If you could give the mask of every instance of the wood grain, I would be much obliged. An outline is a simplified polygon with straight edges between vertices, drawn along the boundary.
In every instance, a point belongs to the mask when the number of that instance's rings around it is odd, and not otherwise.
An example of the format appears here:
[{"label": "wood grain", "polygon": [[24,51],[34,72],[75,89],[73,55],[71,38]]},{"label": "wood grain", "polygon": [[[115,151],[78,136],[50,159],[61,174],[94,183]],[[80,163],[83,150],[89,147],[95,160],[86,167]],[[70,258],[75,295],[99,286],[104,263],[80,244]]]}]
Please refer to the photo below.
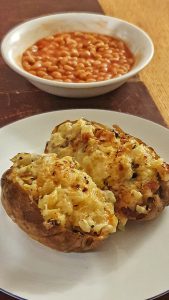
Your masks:
[{"label": "wood grain", "polygon": [[[166,125],[156,106],[154,104],[143,82],[139,81],[132,81],[128,82],[119,88],[112,92],[99,96],[91,98],[83,99],[73,99],[57,97],[57,96],[45,93],[35,88],[32,89],[32,86],[25,80],[24,88],[24,92],[19,90],[12,90],[7,93],[0,94],[0,126],[2,126],[22,118],[41,113],[56,110],[78,108],[92,108],[113,110],[117,111],[136,115],[151,120],[164,126]],[[12,82],[11,85],[12,88]]]},{"label": "wood grain", "polygon": [[169,124],[169,68],[168,64],[169,58],[169,0],[103,0],[99,0],[100,5],[106,14],[112,16],[124,19],[135,24],[140,27],[148,33],[151,37],[153,41],[155,48],[155,52],[154,57],[152,61],[149,66],[144,69],[140,74],[140,77],[144,82],[149,90],[150,93],[164,118],[167,124]]}]

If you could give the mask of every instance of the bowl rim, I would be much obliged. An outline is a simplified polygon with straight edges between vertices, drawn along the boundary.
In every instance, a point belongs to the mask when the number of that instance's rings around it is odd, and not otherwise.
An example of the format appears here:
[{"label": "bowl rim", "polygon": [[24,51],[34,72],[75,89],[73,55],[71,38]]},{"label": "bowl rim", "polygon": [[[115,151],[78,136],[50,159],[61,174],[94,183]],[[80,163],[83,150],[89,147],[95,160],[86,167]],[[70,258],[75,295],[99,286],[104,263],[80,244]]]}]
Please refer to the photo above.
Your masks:
[{"label": "bowl rim", "polygon": [[[30,81],[34,81],[41,84],[51,86],[70,88],[89,88],[105,86],[118,83],[128,81],[126,80],[135,75],[148,65],[152,58],[154,54],[154,46],[152,40],[148,34],[142,29],[137,26],[136,25],[122,19],[97,13],[83,12],[75,12],[62,12],[44,15],[32,18],[29,19],[18,24],[12,28],[6,33],[2,39],[1,44],[1,53],[3,58],[7,65],[17,73],[26,78]],[[5,46],[8,40],[13,34],[17,32],[17,30],[30,23],[37,22],[35,21],[51,18],[60,15],[74,15],[72,14],[91,15],[96,15],[104,19],[112,19],[116,21],[120,21],[128,26],[133,27],[135,30],[140,32],[147,40],[149,44],[150,49],[149,51],[149,55],[145,61],[139,66],[134,67],[128,72],[118,77],[101,81],[91,82],[78,83],[72,82],[71,83],[67,82],[62,82],[55,80],[51,80],[42,78],[31,74],[23,69],[18,65],[12,61],[8,58],[5,52]]]}]

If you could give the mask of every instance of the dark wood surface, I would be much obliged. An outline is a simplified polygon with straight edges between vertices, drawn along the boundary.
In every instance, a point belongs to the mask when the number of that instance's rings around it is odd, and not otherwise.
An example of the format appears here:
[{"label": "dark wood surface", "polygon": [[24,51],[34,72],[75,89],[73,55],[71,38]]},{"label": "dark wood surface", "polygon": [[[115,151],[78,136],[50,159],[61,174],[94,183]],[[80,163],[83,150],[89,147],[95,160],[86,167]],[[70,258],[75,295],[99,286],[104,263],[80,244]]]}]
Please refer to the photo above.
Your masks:
[{"label": "dark wood surface", "polygon": [[[25,79],[15,73],[6,66],[1,57],[0,60],[0,126],[3,126],[9,123],[27,116],[48,111],[69,108],[100,108],[126,112],[146,118],[161,124],[165,126],[164,121],[143,83],[139,81],[139,78],[130,81],[115,91],[105,95],[90,99],[68,99],[54,96],[38,90]],[[86,11],[102,13],[100,6],[96,0],[61,0],[50,1],[42,0],[1,0],[1,8],[0,12],[1,18],[7,22],[1,22],[0,31],[0,37],[2,38],[8,30],[17,24],[33,17],[51,13],[67,11]]]},{"label": "dark wood surface", "polygon": [[[9,84],[10,88],[7,92],[0,93],[0,126],[2,126],[19,119],[36,114],[49,111],[71,108],[93,108],[106,109],[129,113],[149,119],[165,126],[165,123],[157,108],[154,104],[143,82],[139,81],[131,81],[125,84],[113,92],[100,96],[94,98],[80,99],[63,98],[43,92],[35,88],[25,80],[20,78],[15,73],[15,77],[18,77],[18,82],[16,79],[16,83],[12,82]],[[23,85],[18,86],[20,81]],[[11,76],[6,79],[10,81]],[[13,71],[8,70],[8,73]]]},{"label": "dark wood surface", "polygon": [[[49,111],[71,108],[93,108],[106,109],[129,113],[146,118],[153,121],[166,126],[166,125],[162,117],[150,96],[146,87],[138,78],[134,78],[115,91],[99,97],[84,99],[73,99],[63,98],[48,94],[39,90],[33,86],[27,81],[15,73],[7,67],[0,57],[0,126],[3,126],[19,119],[36,114]],[[96,0],[52,0],[48,1],[44,0],[1,0],[1,7],[0,14],[1,20],[6,20],[6,22],[1,22],[0,31],[0,39],[4,36],[6,32],[14,26],[28,19],[41,15],[58,12],[73,11],[80,11],[97,12],[102,13],[100,6]],[[15,298],[6,295],[0,291],[0,300],[11,300]],[[158,297],[158,300],[169,300],[169,294],[164,296]]]}]

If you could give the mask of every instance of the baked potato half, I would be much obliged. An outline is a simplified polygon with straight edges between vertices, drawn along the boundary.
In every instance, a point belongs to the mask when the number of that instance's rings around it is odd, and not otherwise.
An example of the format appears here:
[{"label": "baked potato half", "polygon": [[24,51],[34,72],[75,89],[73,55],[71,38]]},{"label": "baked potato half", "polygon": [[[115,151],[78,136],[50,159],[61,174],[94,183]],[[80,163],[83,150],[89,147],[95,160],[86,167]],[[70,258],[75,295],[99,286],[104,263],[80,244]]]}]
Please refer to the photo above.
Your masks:
[{"label": "baked potato half", "polygon": [[87,174],[79,168],[79,164],[70,157],[66,157],[59,159],[56,154],[47,154],[39,155],[24,153],[20,153],[12,159],[13,164],[11,168],[4,173],[1,180],[2,192],[2,203],[7,213],[12,220],[32,238],[52,248],[67,252],[72,251],[86,251],[97,247],[101,241],[108,237],[112,233],[116,231],[118,221],[114,213],[114,206],[115,198],[113,193],[109,191],[101,191]]},{"label": "baked potato half", "polygon": [[80,165],[93,180],[100,189],[112,191],[115,195],[116,199],[115,208],[115,213],[120,221],[120,225],[124,226],[128,219],[133,220],[149,220],[157,217],[159,213],[163,210],[165,206],[169,204],[169,165],[160,158],[153,149],[140,140],[126,133],[114,124],[112,129],[98,123],[88,121],[84,119],[80,119],[76,121],[67,121],[55,127],[51,135],[50,141],[46,144],[45,153],[56,153],[60,158],[66,155],[73,157],[78,161]]}]

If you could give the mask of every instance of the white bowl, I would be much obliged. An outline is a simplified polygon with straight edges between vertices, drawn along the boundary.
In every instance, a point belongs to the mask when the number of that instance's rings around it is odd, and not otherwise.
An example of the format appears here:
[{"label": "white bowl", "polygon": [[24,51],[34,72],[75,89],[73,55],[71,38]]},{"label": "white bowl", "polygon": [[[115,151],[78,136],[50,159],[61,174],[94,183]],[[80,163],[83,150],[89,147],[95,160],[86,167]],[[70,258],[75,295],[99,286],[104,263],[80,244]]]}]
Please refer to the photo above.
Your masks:
[{"label": "white bowl", "polygon": [[[117,88],[126,82],[130,78],[135,75],[145,67],[150,61],[153,55],[154,49],[153,44],[149,36],[144,31],[129,23],[119,19],[103,15],[86,13],[63,13],[59,14],[54,14],[33,19],[21,24],[10,31],[4,38],[1,45],[1,49],[2,55],[5,61],[11,68],[22,76],[26,78],[34,85],[40,89],[49,93],[66,97],[76,97],[80,98],[96,96],[109,92]],[[121,39],[125,41],[134,55],[136,60],[135,64],[129,72],[119,77],[103,81],[84,83],[72,83],[60,82],[44,79],[30,74],[23,69],[21,62],[22,53],[30,46],[38,40],[46,36],[54,34],[58,32],[70,32],[72,31],[93,32],[113,36]]]}]

